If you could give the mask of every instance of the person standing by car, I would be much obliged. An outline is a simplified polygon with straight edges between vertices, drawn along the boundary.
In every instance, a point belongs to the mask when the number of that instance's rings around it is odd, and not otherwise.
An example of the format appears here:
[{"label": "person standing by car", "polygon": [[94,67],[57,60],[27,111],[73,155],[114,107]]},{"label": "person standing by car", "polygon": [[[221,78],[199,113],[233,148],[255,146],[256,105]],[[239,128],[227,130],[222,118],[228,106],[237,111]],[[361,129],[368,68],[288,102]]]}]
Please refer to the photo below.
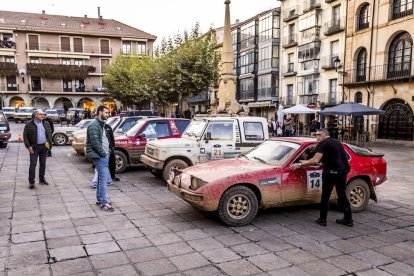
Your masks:
[{"label": "person standing by car", "polygon": [[86,147],[86,157],[92,160],[96,169],[98,173],[98,182],[96,191],[97,205],[98,203],[103,211],[114,211],[114,208],[108,203],[106,188],[107,180],[110,174],[108,168],[108,164],[110,153],[110,146],[108,138],[104,127],[105,123],[109,116],[109,109],[104,106],[99,106],[97,110],[97,115],[93,121],[89,125],[87,130]]},{"label": "person standing by car", "polygon": [[[52,136],[53,138],[54,128],[54,124],[52,119],[45,113],[45,122],[46,120],[49,124],[52,132]],[[51,149],[49,149],[47,155],[47,157],[52,157],[52,154]]]},{"label": "person standing by car", "polygon": [[30,154],[29,181],[29,188],[32,189],[34,188],[35,178],[35,171],[37,164],[37,160],[39,159],[40,166],[39,169],[39,183],[45,185],[50,185],[45,179],[46,162],[46,158],[48,150],[52,148],[52,132],[51,127],[48,122],[44,121],[45,113],[40,109],[36,109],[33,114],[33,119],[26,123],[23,133],[23,137],[24,143]]},{"label": "person standing by car", "polygon": [[334,186],[335,186],[338,198],[338,202],[344,213],[344,219],[336,219],[336,223],[345,225],[351,227],[353,226],[353,221],[350,203],[346,195],[346,185],[347,175],[350,170],[347,155],[341,142],[336,139],[330,137],[327,129],[320,129],[316,134],[318,143],[315,150],[316,152],[313,158],[306,160],[302,160],[291,165],[291,169],[297,169],[303,167],[310,166],[322,162],[323,166],[322,181],[322,189],[320,217],[316,222],[323,226],[327,226],[327,215],[329,207],[329,201]]}]

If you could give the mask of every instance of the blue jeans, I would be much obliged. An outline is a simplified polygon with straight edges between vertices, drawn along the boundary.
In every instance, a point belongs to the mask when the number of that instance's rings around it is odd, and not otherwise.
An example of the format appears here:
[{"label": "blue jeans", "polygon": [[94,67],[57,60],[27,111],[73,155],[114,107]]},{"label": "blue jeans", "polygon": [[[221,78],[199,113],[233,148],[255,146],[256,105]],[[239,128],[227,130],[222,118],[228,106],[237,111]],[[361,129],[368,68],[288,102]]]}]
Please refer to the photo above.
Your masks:
[{"label": "blue jeans", "polygon": [[[98,185],[98,172],[95,168],[95,174],[91,184],[91,186],[96,188]],[[106,182],[108,184],[106,185],[111,185],[112,183],[112,178],[109,177]]]},{"label": "blue jeans", "polygon": [[98,173],[98,181],[97,185],[96,194],[97,201],[101,203],[101,205],[104,205],[108,203],[107,196],[106,187],[107,183],[107,179],[110,178],[109,173],[108,164],[109,158],[109,154],[104,157],[102,157],[98,159],[94,159],[95,170],[96,169]]}]

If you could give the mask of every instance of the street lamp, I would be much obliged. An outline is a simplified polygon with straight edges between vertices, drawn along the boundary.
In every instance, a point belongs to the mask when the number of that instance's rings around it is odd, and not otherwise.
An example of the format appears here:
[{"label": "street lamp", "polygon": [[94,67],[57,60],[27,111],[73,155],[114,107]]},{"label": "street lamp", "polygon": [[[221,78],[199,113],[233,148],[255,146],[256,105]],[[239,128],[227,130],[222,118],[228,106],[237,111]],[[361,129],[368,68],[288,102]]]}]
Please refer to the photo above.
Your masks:
[{"label": "street lamp", "polygon": [[335,69],[335,70],[338,74],[342,76],[342,98],[341,103],[344,103],[345,94],[344,91],[344,78],[347,74],[347,72],[345,71],[338,70],[339,67],[341,63],[341,61],[337,55],[333,61]]}]

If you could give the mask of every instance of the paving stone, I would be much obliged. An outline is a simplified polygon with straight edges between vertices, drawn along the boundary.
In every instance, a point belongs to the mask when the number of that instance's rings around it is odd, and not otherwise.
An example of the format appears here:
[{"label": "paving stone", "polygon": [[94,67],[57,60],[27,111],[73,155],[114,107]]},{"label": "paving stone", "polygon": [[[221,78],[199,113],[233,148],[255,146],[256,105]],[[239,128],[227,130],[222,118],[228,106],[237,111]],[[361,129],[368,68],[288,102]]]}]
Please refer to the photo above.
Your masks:
[{"label": "paving stone", "polygon": [[249,243],[250,241],[241,235],[239,234],[227,234],[223,235],[215,236],[214,238],[226,246],[231,246],[245,243]]},{"label": "paving stone", "polygon": [[27,266],[34,266],[41,265],[47,263],[48,259],[47,258],[46,251],[37,251],[35,252],[21,254],[13,256],[10,256],[9,260],[8,261],[8,268],[23,268]]},{"label": "paving stone", "polygon": [[290,263],[297,264],[313,261],[318,259],[317,257],[303,250],[298,248],[293,248],[295,249],[289,249],[284,251],[276,252],[276,254],[286,260]]},{"label": "paving stone", "polygon": [[192,247],[191,247],[187,244],[183,242],[178,242],[180,243],[175,243],[171,244],[158,246],[158,248],[165,256],[169,257],[178,255],[182,255],[190,253],[194,251]]},{"label": "paving stone", "polygon": [[357,272],[356,275],[361,276],[390,276],[392,275],[384,271],[377,268],[372,268],[374,269],[364,270],[366,271]]},{"label": "paving stone", "polygon": [[366,250],[366,248],[360,245],[355,242],[350,242],[352,241],[346,240],[341,239],[339,240],[331,241],[327,243],[330,246],[342,252],[347,254],[356,252]]},{"label": "paving stone", "polygon": [[132,265],[122,265],[124,266],[120,266],[103,269],[98,271],[98,274],[101,276],[134,276],[138,274]]},{"label": "paving stone", "polygon": [[207,259],[213,263],[221,263],[235,260],[240,259],[240,256],[235,253],[235,252],[227,248],[217,248],[219,249],[215,249],[201,252],[201,254],[207,258]]},{"label": "paving stone", "polygon": [[200,239],[207,238],[210,236],[202,230],[200,229],[190,229],[192,230],[188,230],[175,233],[183,239],[183,240],[187,241]]},{"label": "paving stone", "polygon": [[249,257],[248,260],[249,261],[261,269],[265,271],[269,271],[279,269],[290,266],[291,264],[284,260],[280,257],[275,255],[272,253],[268,253],[268,254],[253,256],[254,257]]},{"label": "paving stone", "polygon": [[274,238],[271,240],[266,240],[258,242],[257,244],[262,247],[268,250],[268,251],[275,252],[282,251],[284,250],[293,248],[294,246],[278,238]]},{"label": "paving stone", "polygon": [[219,224],[215,225],[217,226],[203,228],[202,230],[207,234],[211,236],[216,236],[220,235],[233,234],[234,232],[232,229],[225,227]]},{"label": "paving stone", "polygon": [[29,232],[33,232],[42,231],[42,224],[38,223],[33,223],[35,224],[30,224],[16,225],[12,227],[12,234],[25,233]]},{"label": "paving stone", "polygon": [[91,234],[95,233],[106,232],[108,231],[104,224],[91,224],[89,225],[80,226],[76,227],[76,229],[79,234],[80,235]]},{"label": "paving stone", "polygon": [[388,257],[372,250],[367,250],[363,251],[357,252],[351,255],[360,260],[373,265],[376,266],[382,265],[394,262],[394,259]]},{"label": "paving stone", "polygon": [[79,259],[64,261],[58,262],[50,265],[53,272],[53,275],[68,275],[91,271],[92,267],[90,263],[87,258],[79,258]]},{"label": "paving stone", "polygon": [[221,270],[230,275],[251,275],[260,273],[262,271],[254,265],[248,261],[243,259],[244,260],[237,260],[220,264],[218,265]]},{"label": "paving stone", "polygon": [[184,272],[184,275],[191,276],[195,275],[200,276],[220,276],[224,274],[217,269],[218,268],[211,266],[213,265],[209,265],[207,266],[206,266],[199,268],[188,270]]},{"label": "paving stone", "polygon": [[120,246],[123,251],[131,249],[135,249],[152,246],[152,243],[147,239],[144,237],[140,237],[138,238],[125,239],[123,240],[117,241],[118,245]]},{"label": "paving stone", "polygon": [[207,259],[198,253],[191,253],[186,255],[174,256],[169,258],[172,263],[181,271],[182,271],[199,267],[205,266],[210,264]]},{"label": "paving stone", "polygon": [[158,225],[162,223],[157,219],[155,218],[145,218],[147,219],[132,220],[133,224],[137,227],[142,227],[147,226]]},{"label": "paving stone", "polygon": [[171,223],[163,224],[172,231],[174,232],[178,232],[188,230],[192,230],[194,227],[194,225],[188,222],[180,222],[176,223]]},{"label": "paving stone", "polygon": [[56,261],[60,261],[65,260],[78,258],[86,256],[86,252],[82,246],[68,246],[64,247],[61,247],[49,250],[50,257],[55,259]]},{"label": "paving stone", "polygon": [[348,241],[363,247],[370,249],[386,245],[385,243],[374,238],[365,236],[360,236],[362,237],[356,237],[348,239]]},{"label": "paving stone", "polygon": [[175,266],[167,259],[157,259],[159,260],[154,260],[135,264],[135,267],[144,275],[154,275],[169,274],[176,271],[177,270]]},{"label": "paving stone", "polygon": [[144,235],[137,229],[135,228],[128,228],[126,229],[116,230],[112,230],[111,233],[113,237],[117,240],[121,240],[126,239],[140,237]]},{"label": "paving stone", "polygon": [[410,251],[394,245],[390,245],[386,246],[378,247],[374,249],[372,249],[384,255],[392,258],[396,260],[402,261],[409,258],[414,257],[414,251]]},{"label": "paving stone", "polygon": [[62,229],[58,229],[46,230],[46,235],[47,239],[58,238],[59,238],[78,235],[77,234],[75,228],[60,228]]},{"label": "paving stone", "polygon": [[333,265],[323,260],[316,260],[318,261],[314,261],[306,263],[298,264],[299,268],[308,273],[312,275],[325,276],[343,275],[345,272],[344,270],[340,269]]},{"label": "paving stone", "polygon": [[158,248],[154,247],[146,247],[148,248],[143,248],[139,249],[131,250],[125,252],[129,259],[134,263],[142,262],[164,258],[164,256],[160,250]]},{"label": "paving stone", "polygon": [[244,243],[246,244],[242,244],[231,247],[231,249],[240,255],[244,257],[248,257],[260,254],[264,254],[269,252],[268,251],[260,246],[253,243]]},{"label": "paving stone", "polygon": [[68,237],[53,239],[48,239],[47,241],[47,245],[49,249],[60,248],[58,247],[74,246],[81,245],[81,243],[78,236],[70,236],[72,237]]},{"label": "paving stone", "polygon": [[88,254],[89,255],[94,255],[106,253],[121,251],[118,245],[113,241],[108,241],[110,242],[105,242],[93,244],[86,245],[85,247]]},{"label": "paving stone", "polygon": [[291,266],[291,267],[284,268],[279,270],[271,271],[267,272],[271,275],[278,276],[282,276],[286,275],[291,276],[310,276],[310,275],[299,268],[295,266]]},{"label": "paving stone", "polygon": [[35,241],[39,241],[44,240],[44,238],[43,231],[39,231],[35,232],[26,233],[16,234],[12,234],[12,239],[13,243],[23,243]]},{"label": "paving stone", "polygon": [[99,224],[100,222],[101,221],[97,218],[84,218],[80,219],[72,219],[73,225],[78,226],[82,226],[95,224]]},{"label": "paving stone", "polygon": [[91,256],[90,259],[92,263],[94,268],[99,269],[110,267],[123,265],[124,264],[128,264],[129,262],[124,253],[122,252],[113,252],[115,253],[110,253],[95,255]]},{"label": "paving stone", "polygon": [[342,254],[341,252],[327,245],[322,244],[318,244],[316,245],[310,246],[306,246],[302,247],[303,249],[304,250],[322,259],[334,256],[337,256]]},{"label": "paving stone", "polygon": [[348,272],[354,272],[363,270],[371,268],[371,264],[366,263],[359,260],[352,256],[348,255],[339,255],[341,256],[337,256],[325,259],[328,262]]},{"label": "paving stone", "polygon": [[10,276],[23,276],[28,275],[45,276],[49,276],[50,274],[49,270],[49,266],[44,264],[40,265],[41,264],[37,265],[27,265],[13,268],[7,271],[7,275]]},{"label": "paving stone", "polygon": [[141,227],[140,226],[139,231],[145,235],[153,235],[157,234],[168,233],[172,231],[164,225],[159,225],[156,227],[151,226]]},{"label": "paving stone", "polygon": [[414,275],[414,267],[402,262],[397,262],[390,264],[379,267],[379,268],[388,272],[391,274],[396,275]]},{"label": "paving stone", "polygon": [[104,242],[113,240],[111,234],[108,232],[103,232],[101,233],[89,234],[80,236],[81,240],[82,240],[83,244],[91,244]]},{"label": "paving stone", "polygon": [[305,235],[304,235],[298,234],[300,235],[295,235],[282,237],[280,238],[286,241],[299,247],[304,246],[311,245],[309,246],[316,245],[319,243],[317,241],[310,238]]},{"label": "paving stone", "polygon": [[33,242],[16,244],[12,244],[11,247],[10,255],[18,255],[32,252],[41,251],[45,251],[46,249],[46,245],[44,241],[39,241],[37,242]]}]

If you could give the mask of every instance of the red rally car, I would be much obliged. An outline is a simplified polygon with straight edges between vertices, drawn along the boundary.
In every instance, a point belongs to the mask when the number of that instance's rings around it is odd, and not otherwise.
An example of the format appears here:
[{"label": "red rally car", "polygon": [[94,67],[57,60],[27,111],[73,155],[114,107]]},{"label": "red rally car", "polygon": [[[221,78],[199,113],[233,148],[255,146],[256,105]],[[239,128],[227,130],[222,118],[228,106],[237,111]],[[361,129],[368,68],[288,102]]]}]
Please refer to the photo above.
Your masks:
[{"label": "red rally car", "polygon": [[[322,181],[322,166],[307,167],[296,170],[290,169],[290,165],[301,160],[308,160],[315,154],[316,140],[312,138],[276,138],[278,139],[267,140],[244,155],[234,158],[205,163],[179,171],[172,172],[168,181],[168,189],[190,204],[202,210],[211,211],[217,211],[221,220],[226,224],[232,226],[241,226],[250,223],[255,217],[259,208],[288,206],[320,202]],[[386,180],[386,162],[382,154],[372,152],[367,149],[347,144],[344,144],[351,168],[347,178],[347,192],[353,212],[359,212],[365,209],[370,199],[376,200],[375,187]],[[331,200],[336,198],[336,193],[333,191]]]}]

